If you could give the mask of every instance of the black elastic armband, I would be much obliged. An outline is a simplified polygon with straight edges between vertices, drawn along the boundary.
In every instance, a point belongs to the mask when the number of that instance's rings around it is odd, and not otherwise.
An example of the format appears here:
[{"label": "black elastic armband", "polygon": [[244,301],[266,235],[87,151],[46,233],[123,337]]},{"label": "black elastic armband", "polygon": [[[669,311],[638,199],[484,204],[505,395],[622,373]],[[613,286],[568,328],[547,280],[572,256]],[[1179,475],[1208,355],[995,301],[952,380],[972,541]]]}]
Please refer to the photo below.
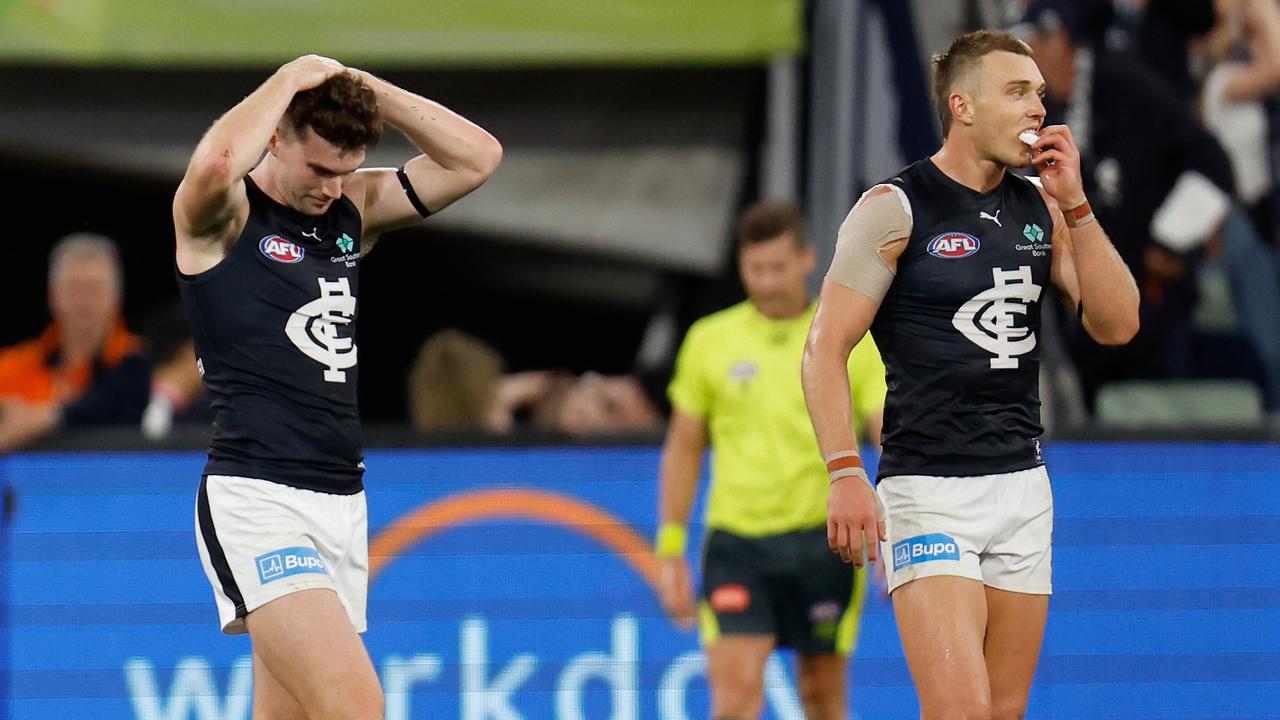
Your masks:
[{"label": "black elastic armband", "polygon": [[423,204],[413,188],[403,167],[396,170],[397,177],[405,192],[407,197],[414,208],[424,219],[431,214],[427,207]]}]

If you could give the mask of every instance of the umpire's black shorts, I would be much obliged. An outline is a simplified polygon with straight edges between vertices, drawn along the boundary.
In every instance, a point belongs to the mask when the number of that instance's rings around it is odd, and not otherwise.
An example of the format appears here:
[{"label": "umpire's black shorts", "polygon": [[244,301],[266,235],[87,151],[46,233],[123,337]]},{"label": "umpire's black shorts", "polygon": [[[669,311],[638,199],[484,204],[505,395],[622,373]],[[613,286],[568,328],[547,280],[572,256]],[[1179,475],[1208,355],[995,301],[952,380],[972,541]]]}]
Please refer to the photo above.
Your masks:
[{"label": "umpire's black shorts", "polygon": [[700,634],[706,648],[725,634],[765,635],[775,637],[778,647],[790,647],[802,655],[849,654],[855,646],[865,588],[865,574],[845,563],[828,546],[825,527],[761,537],[744,537],[721,530],[711,530],[706,537],[703,550],[703,579],[699,610]]}]

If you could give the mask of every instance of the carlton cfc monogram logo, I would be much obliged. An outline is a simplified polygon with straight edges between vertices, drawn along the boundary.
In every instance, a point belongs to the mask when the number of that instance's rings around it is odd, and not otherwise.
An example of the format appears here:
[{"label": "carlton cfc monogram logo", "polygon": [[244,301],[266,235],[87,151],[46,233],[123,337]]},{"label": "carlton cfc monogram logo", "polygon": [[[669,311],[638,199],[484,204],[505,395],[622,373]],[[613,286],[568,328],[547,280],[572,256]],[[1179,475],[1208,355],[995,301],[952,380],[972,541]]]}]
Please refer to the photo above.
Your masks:
[{"label": "carlton cfc monogram logo", "polygon": [[1015,271],[1006,271],[996,267],[992,269],[994,286],[978,294],[959,308],[952,320],[953,326],[972,342],[996,356],[990,362],[992,369],[1016,369],[1020,365],[1017,357],[1029,352],[1036,347],[1036,338],[1029,328],[1015,326],[1016,316],[1025,316],[1030,303],[1038,300],[1042,288],[1033,282],[1030,266],[1021,266]]},{"label": "carlton cfc monogram logo", "polygon": [[355,316],[356,298],[351,295],[348,279],[343,277],[335,281],[318,278],[321,296],[294,311],[286,323],[285,330],[290,341],[307,356],[326,367],[324,378],[325,382],[346,383],[345,369],[355,366],[357,361],[357,349],[351,336],[339,336],[339,326],[349,325]]}]

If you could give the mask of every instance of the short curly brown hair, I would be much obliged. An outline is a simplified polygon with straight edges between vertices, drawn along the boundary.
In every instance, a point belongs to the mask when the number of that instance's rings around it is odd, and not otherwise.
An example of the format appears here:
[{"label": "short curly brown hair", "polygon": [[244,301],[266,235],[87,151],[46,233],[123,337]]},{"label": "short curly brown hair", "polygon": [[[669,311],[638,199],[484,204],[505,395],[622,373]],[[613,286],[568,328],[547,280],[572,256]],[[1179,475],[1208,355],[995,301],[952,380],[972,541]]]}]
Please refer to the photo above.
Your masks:
[{"label": "short curly brown hair", "polygon": [[299,135],[309,126],[320,137],[346,151],[372,148],[379,141],[383,128],[383,122],[376,95],[369,85],[352,73],[342,72],[332,76],[317,87],[297,93],[293,98],[284,115],[284,124]]}]

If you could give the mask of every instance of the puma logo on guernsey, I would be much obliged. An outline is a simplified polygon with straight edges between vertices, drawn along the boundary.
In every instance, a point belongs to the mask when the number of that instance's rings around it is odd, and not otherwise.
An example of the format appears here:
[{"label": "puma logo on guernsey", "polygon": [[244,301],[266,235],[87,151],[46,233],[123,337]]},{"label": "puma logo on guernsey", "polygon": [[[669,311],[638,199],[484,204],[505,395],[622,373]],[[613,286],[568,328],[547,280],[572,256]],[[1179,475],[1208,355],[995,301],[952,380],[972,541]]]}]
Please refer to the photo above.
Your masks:
[{"label": "puma logo on guernsey", "polygon": [[999,227],[1003,227],[998,217],[1001,211],[1002,210],[997,210],[994,216],[982,211],[979,212],[979,218],[989,220],[996,224]]}]

